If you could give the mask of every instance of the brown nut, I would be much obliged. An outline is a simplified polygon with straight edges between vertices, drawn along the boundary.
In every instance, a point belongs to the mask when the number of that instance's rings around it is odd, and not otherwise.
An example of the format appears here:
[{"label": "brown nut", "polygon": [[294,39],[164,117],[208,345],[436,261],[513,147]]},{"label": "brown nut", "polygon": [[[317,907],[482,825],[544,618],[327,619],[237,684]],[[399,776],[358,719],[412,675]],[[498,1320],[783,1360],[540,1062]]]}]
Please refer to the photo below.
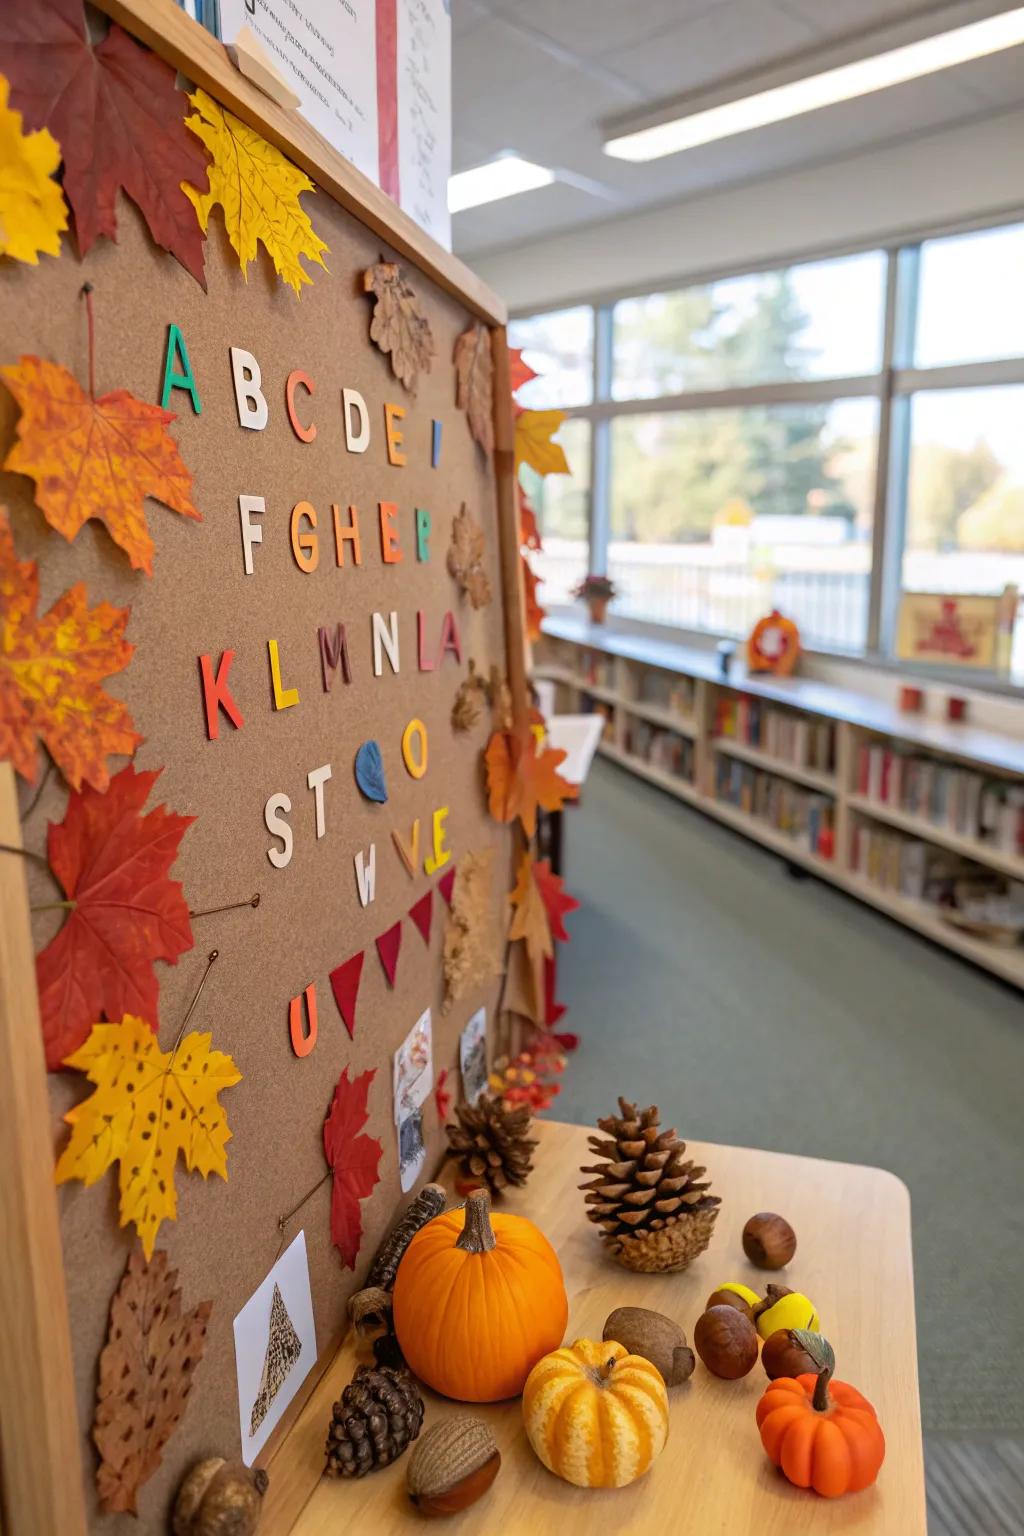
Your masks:
[{"label": "brown nut", "polygon": [[758,1335],[750,1318],[732,1306],[717,1305],[705,1311],[698,1320],[694,1332],[694,1347],[707,1369],[715,1375],[725,1379],[738,1379],[748,1374],[755,1364],[758,1354]]},{"label": "brown nut", "polygon": [[744,1226],[742,1240],[744,1251],[749,1261],[761,1269],[776,1270],[789,1263],[796,1251],[797,1241],[794,1230],[786,1219],[776,1213],[762,1212],[751,1217]]},{"label": "brown nut", "polygon": [[460,1512],[476,1502],[491,1486],[500,1468],[501,1457],[489,1428],[480,1420],[466,1414],[433,1424],[421,1437],[412,1454],[407,1469],[407,1485],[410,1499],[420,1513],[428,1517],[438,1517]]},{"label": "brown nut", "polygon": [[173,1509],[172,1526],[174,1536],[217,1536],[228,1530],[236,1536],[254,1536],[260,1520],[262,1500],[269,1483],[268,1475],[261,1469],[249,1469],[239,1462],[228,1462],[221,1458],[211,1458],[194,1464],[179,1485]]},{"label": "brown nut", "polygon": [[818,1374],[820,1366],[798,1342],[792,1329],[778,1329],[764,1344],[761,1355],[762,1364],[769,1379],[774,1380],[784,1376],[793,1378],[806,1373]]},{"label": "brown nut", "polygon": [[714,1306],[730,1306],[749,1318],[753,1319],[753,1309],[747,1300],[736,1292],[721,1288],[713,1292],[708,1298],[705,1304],[705,1311]]},{"label": "brown nut", "polygon": [[695,1358],[692,1350],[687,1347],[685,1333],[675,1322],[661,1314],[648,1309],[636,1307],[621,1307],[612,1312],[605,1323],[602,1338],[619,1343],[631,1354],[639,1355],[654,1364],[668,1387],[680,1385],[689,1378],[695,1367]]}]

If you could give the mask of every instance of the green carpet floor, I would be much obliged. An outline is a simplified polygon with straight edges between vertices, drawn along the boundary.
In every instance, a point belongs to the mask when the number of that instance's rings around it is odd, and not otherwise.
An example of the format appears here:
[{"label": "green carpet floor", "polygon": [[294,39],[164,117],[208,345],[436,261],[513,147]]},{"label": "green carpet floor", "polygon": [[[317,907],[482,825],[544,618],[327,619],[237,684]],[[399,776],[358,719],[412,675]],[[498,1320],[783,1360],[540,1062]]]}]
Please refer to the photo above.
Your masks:
[{"label": "green carpet floor", "polygon": [[898,1173],[911,1190],[923,1417],[928,1431],[1018,1432],[1024,1428],[1024,1004],[1020,995],[816,879],[790,879],[781,860],[617,768],[597,763],[579,808],[566,815],[566,885],[584,904],[569,920],[573,941],[560,952],[560,991],[582,1040],[552,1113],[582,1123],[608,1112],[619,1090],[648,1102],[663,1102],[670,1082],[673,1119],[684,1136],[881,1166]]}]

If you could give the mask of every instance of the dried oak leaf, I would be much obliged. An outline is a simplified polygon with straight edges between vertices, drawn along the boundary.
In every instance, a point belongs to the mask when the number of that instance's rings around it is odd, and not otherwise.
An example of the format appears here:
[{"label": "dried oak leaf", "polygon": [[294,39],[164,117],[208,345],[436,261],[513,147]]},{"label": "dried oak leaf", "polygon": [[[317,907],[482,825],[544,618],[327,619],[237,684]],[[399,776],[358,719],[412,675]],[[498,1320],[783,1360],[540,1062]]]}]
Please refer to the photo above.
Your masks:
[{"label": "dried oak leaf", "polygon": [[132,754],[141,738],[134,730],[126,706],[103,691],[101,681],[128,665],[134,648],[123,639],[130,611],[102,603],[89,610],[83,582],[65,591],[42,618],[37,617],[39,587],[37,563],[17,561],[6,510],[0,506],[0,760],[9,760],[23,777],[33,782],[37,769],[37,738],[45,744],[60,771],[75,790],[85,782],[102,791],[109,782],[107,754]]},{"label": "dried oak leaf", "polygon": [[511,391],[513,397],[523,385],[539,375],[523,359],[523,349],[509,348]]},{"label": "dried oak leaf", "polygon": [[140,773],[130,764],[113,777],[104,794],[88,787],[70,796],[63,822],[48,827],[48,856],[51,870],[73,907],[67,921],[37,958],[37,981],[48,1070],[55,1071],[83,1044],[94,1021],[133,1013],[147,1020],[154,1031],[158,1028],[158,981],[153,967],[156,959],[173,963],[194,944],[181,884],[168,878],[184,833],[196,818],[172,814],[162,805],[142,811],[161,770]]},{"label": "dried oak leaf", "polygon": [[492,594],[489,578],[483,564],[486,554],[486,546],[482,527],[463,504],[453,520],[451,538],[447,555],[447,566],[449,573],[457,583],[462,593],[468,597],[473,608],[478,609],[490,603]]},{"label": "dried oak leaf", "polygon": [[500,973],[501,967],[495,909],[492,897],[493,873],[493,848],[461,856],[456,869],[450,914],[444,937],[443,954],[445,986],[442,1013],[447,1013],[453,1004],[470,989]]},{"label": "dried oak leaf", "polygon": [[302,285],[313,281],[301,262],[302,256],[326,269],[322,254],[329,249],[316,233],[299,199],[301,193],[316,191],[313,181],[260,135],[213,100],[200,88],[188,97],[196,112],[184,121],[210,152],[212,161],[202,182],[183,189],[194,208],[204,235],[213,206],[220,203],[226,231],[244,276],[257,254],[258,241],[262,243],[279,275],[299,295]]},{"label": "dried oak leaf", "polygon": [[541,638],[543,620],[547,611],[539,602],[537,595],[539,580],[524,553],[520,555],[521,562],[524,602],[524,624],[527,638],[534,642]]},{"label": "dried oak leaf", "polygon": [[371,340],[389,357],[393,373],[414,394],[420,371],[429,373],[436,350],[429,321],[422,311],[417,295],[404,278],[398,265],[381,260],[363,273],[363,292],[374,295],[375,301],[370,329]]},{"label": "dried oak leaf", "polygon": [[469,732],[480,720],[482,713],[482,703],[483,691],[480,678],[471,676],[462,681],[456,693],[451,712],[451,725],[454,732],[460,735]]},{"label": "dried oak leaf", "polygon": [[137,1514],[137,1490],[160,1468],[162,1450],[185,1413],[195,1371],[203,1355],[212,1302],[205,1301],[184,1312],[176,1271],[169,1268],[167,1254],[160,1249],[147,1262],[136,1244],[111,1304],[107,1341],[100,1356],[92,1439],[102,1459],[95,1475],[102,1512]]},{"label": "dried oak leaf", "polygon": [[553,955],[552,935],[546,906],[534,877],[534,861],[529,852],[524,850],[519,861],[516,884],[509,897],[513,910],[508,936],[510,942],[523,941],[531,964],[539,967],[543,959]]},{"label": "dried oak leaf", "polygon": [[527,1020],[536,1026],[544,1023],[543,959],[538,962],[532,958],[525,944],[513,943],[509,947],[505,980],[501,1000],[501,1010]]},{"label": "dried oak leaf", "polygon": [[29,476],[36,484],[35,500],[49,524],[71,542],[89,518],[103,522],[114,541],[127,553],[132,567],[151,574],[154,545],[146,522],[144,502],[150,496],[186,518],[202,520],[191,499],[191,476],[166,428],[176,416],[119,388],[94,400],[84,392],[72,374],[59,365],[28,355],[0,370],[21,411],[17,426],[17,438],[2,467]]},{"label": "dried oak leaf", "polygon": [[0,75],[0,255],[37,266],[39,254],[60,255],[60,233],[67,229],[67,211],[60,185],[53,179],[61,160],[60,147],[46,128],[31,133],[23,131],[21,114],[8,106],[9,82]]},{"label": "dried oak leaf", "polygon": [[552,937],[559,942],[567,942],[570,936],[564,925],[564,917],[579,908],[580,901],[565,891],[563,879],[552,872],[550,860],[543,860],[534,863],[532,872],[534,881],[540,893],[548,918]]},{"label": "dried oak leaf", "polygon": [[539,410],[520,409],[515,415],[515,460],[517,479],[519,465],[526,464],[542,477],[555,473],[570,474],[564,449],[550,439],[566,420],[566,412],[557,409]]},{"label": "dried oak leaf", "polygon": [[494,444],[493,404],[494,376],[490,330],[482,324],[476,323],[458,337],[454,351],[457,386],[456,402],[458,407],[466,412],[472,436],[487,454],[493,453]]},{"label": "dried oak leaf", "polygon": [[360,1201],[370,1196],[379,1179],[379,1164],[383,1149],[380,1142],[362,1132],[369,1118],[367,1103],[369,1088],[375,1075],[375,1069],[369,1069],[350,1081],[347,1065],[338,1080],[323,1131],[325,1157],[333,1174],[331,1208],[331,1236],[346,1268],[354,1269],[362,1239],[362,1223]]},{"label": "dried oak leaf", "polygon": [[75,217],[78,247],[83,256],[100,236],[117,239],[116,202],[120,188],[137,204],[156,243],[170,252],[205,288],[203,238],[181,183],[206,188],[206,158],[184,125],[185,96],[177,90],[175,70],[114,25],[95,49],[89,43],[82,0],[42,0],[0,6],[0,55],[11,84],[11,104],[23,113],[27,129],[48,128],[60,145],[64,160],[63,187]]},{"label": "dried oak leaf", "polygon": [[135,1223],[147,1259],[151,1258],[161,1221],[176,1217],[175,1169],[180,1155],[190,1171],[227,1178],[226,1144],[232,1134],[217,1095],[242,1079],[230,1055],[210,1049],[211,1033],[190,1032],[171,1052],[163,1052],[147,1021],[127,1014],[118,1023],[95,1023],[85,1044],[66,1060],[68,1065],[85,1073],[96,1088],[90,1097],[70,1109],[64,1117],[72,1132],[55,1168],[57,1184],[78,1178],[89,1187],[115,1163],[119,1163],[120,1226]]},{"label": "dried oak leaf", "polygon": [[550,812],[558,811],[567,800],[576,798],[579,788],[562,778],[557,770],[568,754],[564,750],[551,748],[539,749],[532,730],[522,734],[508,729],[493,733],[485,753],[489,810],[495,820],[504,823],[519,819],[528,837],[534,837],[538,806]]}]

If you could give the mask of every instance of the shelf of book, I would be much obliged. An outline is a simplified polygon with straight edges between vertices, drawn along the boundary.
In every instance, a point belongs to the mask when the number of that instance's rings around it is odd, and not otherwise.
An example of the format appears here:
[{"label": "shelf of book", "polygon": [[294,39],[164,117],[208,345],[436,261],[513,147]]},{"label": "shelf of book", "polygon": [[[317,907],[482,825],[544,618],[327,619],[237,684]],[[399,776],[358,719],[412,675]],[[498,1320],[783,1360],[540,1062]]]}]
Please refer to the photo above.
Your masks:
[{"label": "shelf of book", "polygon": [[692,804],[703,803],[704,799],[693,784],[681,777],[651,764],[611,742],[601,741],[598,747],[599,753],[661,788]]},{"label": "shelf of book", "polygon": [[627,713],[691,739],[698,735],[698,724],[694,719],[681,716],[670,710],[627,697],[621,697],[618,701],[620,707]]},{"label": "shelf of book", "polygon": [[798,765],[781,759],[728,737],[717,736],[710,742],[714,751],[733,757],[827,794],[835,795],[837,791],[837,782],[834,775]]},{"label": "shelf of book", "polygon": [[1024,990],[1024,948],[1002,946],[971,936],[943,919],[936,908],[925,902],[917,901],[876,885],[868,879],[845,872],[840,881],[850,893],[936,942],[949,948],[1014,985]]},{"label": "shelf of book", "polygon": [[876,820],[886,823],[913,836],[936,844],[996,870],[1012,879],[1024,882],[1024,860],[1009,855],[978,839],[960,835],[922,817],[915,816],[860,793],[849,793],[846,798],[849,807]]}]

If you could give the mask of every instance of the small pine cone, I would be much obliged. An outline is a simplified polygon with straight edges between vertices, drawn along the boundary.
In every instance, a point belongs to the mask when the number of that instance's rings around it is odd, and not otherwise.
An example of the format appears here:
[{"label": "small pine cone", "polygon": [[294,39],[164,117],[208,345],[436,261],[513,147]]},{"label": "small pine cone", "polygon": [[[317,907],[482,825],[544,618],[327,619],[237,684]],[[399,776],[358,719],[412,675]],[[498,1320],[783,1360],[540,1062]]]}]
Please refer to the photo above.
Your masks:
[{"label": "small pine cone", "polygon": [[450,1154],[459,1158],[459,1167],[464,1179],[485,1184],[494,1195],[509,1186],[523,1187],[533,1167],[531,1155],[538,1143],[528,1138],[531,1121],[530,1107],[524,1104],[509,1106],[500,1098],[482,1095],[474,1106],[463,1103],[456,1104],[457,1123],[446,1126]]},{"label": "small pine cone", "polygon": [[364,1364],[359,1366],[352,1381],[345,1387],[340,1400],[334,1404],[327,1438],[325,1474],[356,1479],[397,1460],[418,1435],[422,1424],[424,1405],[412,1378],[406,1370]]}]

